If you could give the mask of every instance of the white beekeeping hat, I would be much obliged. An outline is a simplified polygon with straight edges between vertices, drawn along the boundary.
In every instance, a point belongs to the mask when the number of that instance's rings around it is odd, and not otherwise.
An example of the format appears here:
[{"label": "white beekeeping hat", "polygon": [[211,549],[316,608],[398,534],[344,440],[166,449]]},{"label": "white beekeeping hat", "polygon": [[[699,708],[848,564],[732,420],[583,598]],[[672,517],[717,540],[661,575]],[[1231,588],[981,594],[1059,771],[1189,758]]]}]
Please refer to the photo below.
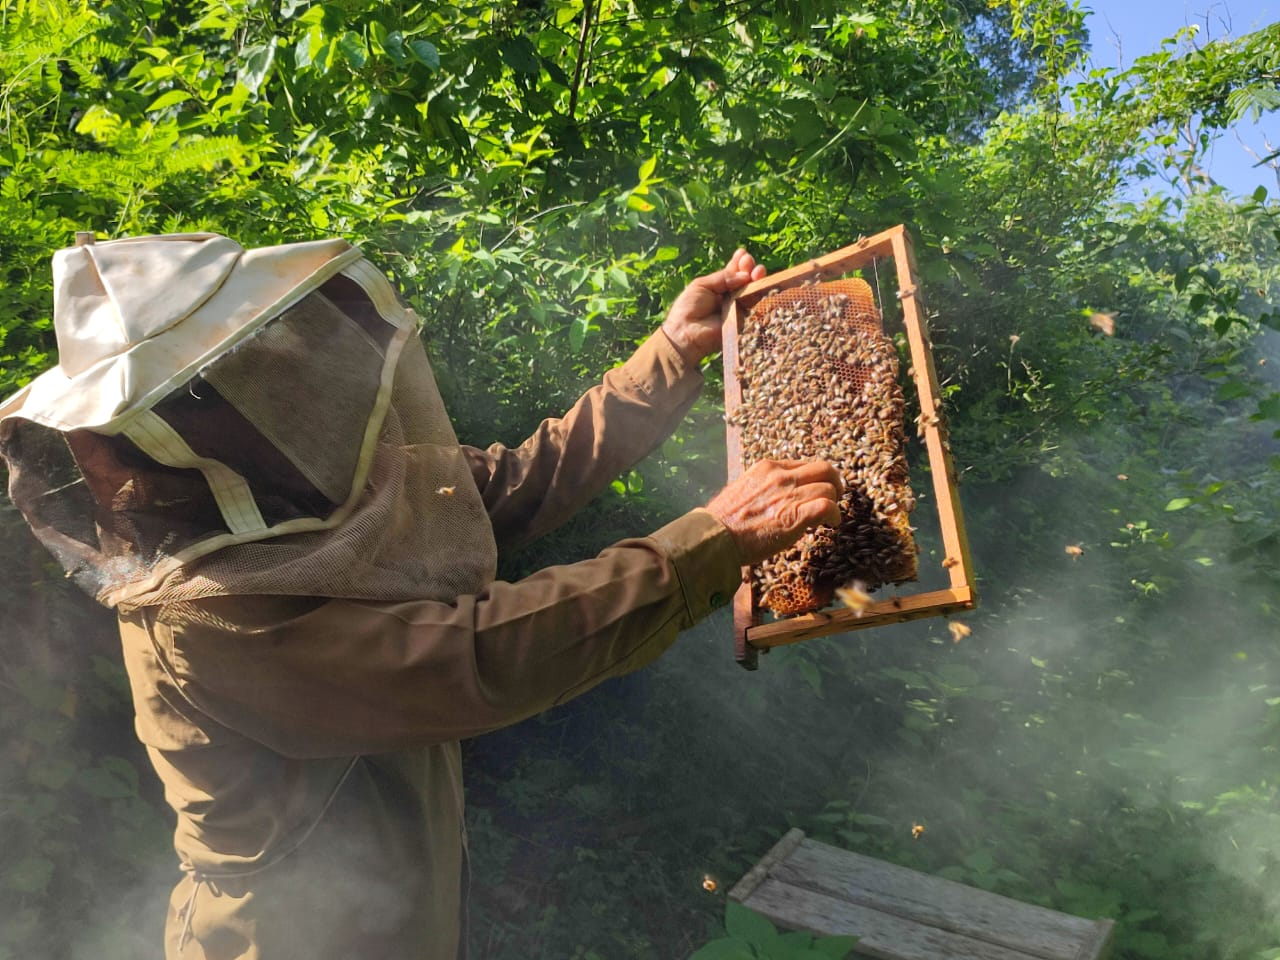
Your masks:
[{"label": "white beekeeping hat", "polygon": [[[491,579],[494,550],[488,524],[417,337],[418,321],[381,274],[344,240],[324,240],[251,250],[215,234],[182,234],[96,242],[88,236],[54,256],[54,321],[60,363],[0,405],[0,449],[10,469],[10,495],[37,535],[75,580],[105,604],[146,603],[248,592],[402,599],[474,591]],[[435,557],[420,538],[447,535],[472,548],[473,565]],[[433,511],[428,490],[451,488],[448,509]]]}]

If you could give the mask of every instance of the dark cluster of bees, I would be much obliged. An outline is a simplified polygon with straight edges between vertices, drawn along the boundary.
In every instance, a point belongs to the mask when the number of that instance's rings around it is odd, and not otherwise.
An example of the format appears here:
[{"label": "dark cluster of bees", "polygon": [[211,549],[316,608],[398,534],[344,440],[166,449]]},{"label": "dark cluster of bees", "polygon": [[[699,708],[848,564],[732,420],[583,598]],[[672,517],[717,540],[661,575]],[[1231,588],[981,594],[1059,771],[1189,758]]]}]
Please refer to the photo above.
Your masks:
[{"label": "dark cluster of bees", "polygon": [[825,459],[838,469],[845,483],[839,527],[821,526],[805,534],[793,547],[752,568],[754,605],[784,616],[809,612],[829,605],[834,595],[864,597],[864,591],[916,579],[918,557],[908,518],[916,503],[909,487],[905,448],[903,392],[898,381],[898,355],[893,341],[885,335],[869,284],[853,279],[795,287],[766,295],[752,310],[739,333],[739,380],[743,399],[728,420],[739,427],[744,468],[759,460]]}]

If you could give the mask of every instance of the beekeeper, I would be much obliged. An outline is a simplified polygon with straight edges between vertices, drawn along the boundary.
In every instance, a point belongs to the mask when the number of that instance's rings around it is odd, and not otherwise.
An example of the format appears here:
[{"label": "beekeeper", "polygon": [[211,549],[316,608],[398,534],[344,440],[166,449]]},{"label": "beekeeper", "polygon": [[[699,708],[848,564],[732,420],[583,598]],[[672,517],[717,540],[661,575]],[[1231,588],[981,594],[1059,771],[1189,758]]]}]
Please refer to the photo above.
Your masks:
[{"label": "beekeeper", "polygon": [[509,583],[494,580],[496,552],[554,529],[671,432],[701,387],[699,361],[720,347],[720,299],[765,272],[742,250],[721,271],[694,280],[675,301],[661,328],[560,419],[548,420],[519,448],[460,446],[452,430],[419,337],[419,321],[357,249],[338,239],[248,250],[220,235],[186,234],[99,242],[86,235],[54,256],[54,316],[59,364],[0,405],[0,449],[9,467],[11,495],[37,535],[78,583],[118,614],[140,736],[177,814],[175,844],[182,870],[165,926],[166,957],[187,960],[451,960],[459,955],[466,869],[459,740],[518,721],[653,660],[685,629],[731,599],[743,565],[787,547],[811,524],[838,521],[839,478],[825,463],[758,464],[708,502],[647,536],[617,543],[596,557]]}]

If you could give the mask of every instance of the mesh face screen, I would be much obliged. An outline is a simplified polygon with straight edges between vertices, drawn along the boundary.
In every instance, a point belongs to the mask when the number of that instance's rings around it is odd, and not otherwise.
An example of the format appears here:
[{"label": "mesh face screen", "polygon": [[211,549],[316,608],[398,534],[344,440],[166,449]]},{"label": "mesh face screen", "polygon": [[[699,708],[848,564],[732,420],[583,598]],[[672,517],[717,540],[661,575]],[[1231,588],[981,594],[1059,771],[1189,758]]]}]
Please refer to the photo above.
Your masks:
[{"label": "mesh face screen", "polygon": [[415,338],[405,346],[397,366],[391,403],[378,440],[365,488],[352,513],[337,528],[304,532],[230,546],[175,571],[161,586],[137,599],[149,603],[171,603],[227,594],[260,594],[339,597],[394,601],[425,599],[447,601],[480,591],[494,576],[497,549],[485,510],[465,457],[444,414],[431,369],[420,341]]},{"label": "mesh face screen", "polygon": [[904,399],[898,380],[898,358],[893,342],[885,335],[870,286],[859,279],[795,287],[763,297],[743,322],[739,337],[739,370],[742,401],[729,420],[739,427],[745,467],[762,459],[826,459],[836,467],[844,479],[840,526],[815,528],[792,547],[752,569],[752,587],[755,604],[782,616],[808,612],[829,604],[836,589],[857,582],[866,590],[916,578],[917,555],[908,517],[915,504],[908,484],[903,419]]},{"label": "mesh face screen", "polygon": [[179,543],[186,546],[229,532],[203,475],[198,470],[167,467],[152,460],[124,437],[107,437],[83,429],[64,433],[31,422],[14,420],[3,442],[3,453],[10,466],[10,495],[26,516],[35,534],[81,588],[96,596],[113,587],[145,577]]},{"label": "mesh face screen", "polygon": [[158,604],[247,593],[386,600],[449,599],[481,591],[494,577],[497,550],[484,506],[441,400],[412,316],[346,276],[338,276],[299,300],[109,435],[84,429],[66,433],[14,416],[0,428],[0,452],[9,464],[11,496],[38,536],[81,587],[104,603]]}]

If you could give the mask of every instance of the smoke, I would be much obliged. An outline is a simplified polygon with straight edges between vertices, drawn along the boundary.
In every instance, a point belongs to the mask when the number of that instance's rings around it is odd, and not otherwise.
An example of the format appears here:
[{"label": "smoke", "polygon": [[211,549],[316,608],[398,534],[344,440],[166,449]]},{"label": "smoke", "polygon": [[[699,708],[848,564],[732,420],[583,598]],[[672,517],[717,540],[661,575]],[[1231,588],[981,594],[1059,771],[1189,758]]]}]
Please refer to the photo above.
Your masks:
[{"label": "smoke", "polygon": [[109,960],[159,957],[165,900],[177,872],[171,842],[172,824],[133,729],[128,687],[120,663],[114,617],[75,588],[32,536],[15,509],[7,505],[0,512],[0,614],[6,626],[0,638],[0,780],[5,798],[0,816],[0,896],[5,904],[5,920],[0,925],[0,954],[61,958],[100,957]]},{"label": "smoke", "polygon": [[[943,620],[919,621],[808,641],[764,655],[755,674],[733,665],[733,623],[726,612],[689,631],[657,666],[652,695],[665,715],[686,729],[685,751],[699,759],[738,832],[695,851],[706,863],[732,862],[728,884],[792,825],[822,840],[1068,912],[1118,919],[1121,953],[1139,956],[1234,956],[1280,942],[1275,920],[1280,904],[1280,810],[1277,806],[1280,667],[1275,661],[1275,525],[1264,504],[1277,483],[1265,464],[1275,444],[1240,421],[1228,431],[1202,432],[1159,457],[1126,448],[1126,437],[1105,425],[1062,441],[1076,459],[1053,471],[1028,470],[1010,482],[962,489],[981,593],[980,609],[960,617],[973,634],[953,644]],[[1176,459],[1198,442],[1200,465],[1230,462],[1239,486],[1182,510],[1165,511],[1164,503],[1214,479],[1187,471]],[[921,516],[923,554],[932,556],[927,516]]]}]

